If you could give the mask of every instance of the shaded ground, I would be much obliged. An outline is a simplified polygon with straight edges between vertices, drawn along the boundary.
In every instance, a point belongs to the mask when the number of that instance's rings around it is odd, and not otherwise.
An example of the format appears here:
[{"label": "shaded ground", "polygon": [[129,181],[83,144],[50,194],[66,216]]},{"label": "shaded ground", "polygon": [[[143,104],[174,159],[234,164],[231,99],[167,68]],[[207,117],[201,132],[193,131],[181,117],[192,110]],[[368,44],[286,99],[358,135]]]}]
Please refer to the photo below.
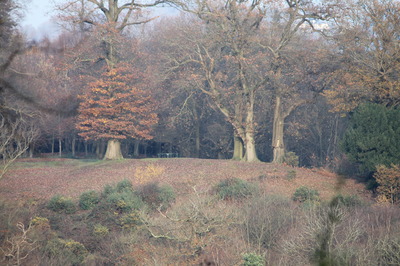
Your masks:
[{"label": "shaded ground", "polygon": [[[15,199],[47,199],[56,194],[60,194],[75,197],[87,190],[102,190],[105,185],[119,182],[124,179],[129,179],[135,185],[151,182],[167,183],[174,187],[178,195],[192,192],[194,187],[197,190],[209,190],[222,179],[236,177],[258,183],[268,193],[281,194],[290,197],[298,187],[303,185],[318,190],[323,198],[327,199],[336,193],[340,186],[342,194],[356,194],[364,198],[369,198],[369,193],[365,191],[363,184],[359,184],[350,179],[340,181],[336,175],[326,171],[318,169],[293,168],[289,166],[266,163],[250,163],[225,160],[210,160],[185,158],[169,159],[128,159],[120,161],[98,161],[66,159],[36,159],[20,159],[0,182],[0,198]],[[288,174],[291,170],[297,177],[288,180]]]}]

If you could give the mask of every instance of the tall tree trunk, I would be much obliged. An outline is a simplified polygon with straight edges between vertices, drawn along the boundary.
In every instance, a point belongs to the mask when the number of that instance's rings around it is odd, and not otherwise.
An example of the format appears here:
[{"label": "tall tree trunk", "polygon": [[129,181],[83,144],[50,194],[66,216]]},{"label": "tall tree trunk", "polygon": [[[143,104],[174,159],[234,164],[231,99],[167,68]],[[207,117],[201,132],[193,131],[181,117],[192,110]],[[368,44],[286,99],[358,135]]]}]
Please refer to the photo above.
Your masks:
[{"label": "tall tree trunk", "polygon": [[75,150],[76,146],[75,148],[76,144],[76,136],[73,136],[72,138],[71,149],[72,153],[72,157],[75,157]]},{"label": "tall tree trunk", "polygon": [[88,155],[88,143],[85,139],[84,143],[85,155],[86,158]]},{"label": "tall tree trunk", "polygon": [[111,139],[113,140],[109,140],[107,144],[107,149],[105,155],[103,159],[106,160],[116,160],[123,159],[122,153],[121,150],[121,144],[119,140]]},{"label": "tall tree trunk", "polygon": [[58,140],[59,146],[59,156],[61,159],[62,155],[62,141],[61,136]]},{"label": "tall tree trunk", "polygon": [[34,152],[35,144],[33,141],[31,144],[30,142],[29,149],[29,157],[32,158],[33,158]]},{"label": "tall tree trunk", "polygon": [[134,142],[134,149],[133,156],[134,158],[138,158],[140,154],[139,150],[140,144],[140,140],[137,140],[137,138]]},{"label": "tall tree trunk", "polygon": [[51,153],[53,157],[55,150],[55,138],[53,133],[52,137],[51,142],[52,140],[51,145]]},{"label": "tall tree trunk", "polygon": [[250,95],[248,100],[246,104],[247,110],[246,123],[245,130],[246,128],[245,135],[245,145],[246,149],[245,160],[248,162],[257,162],[259,161],[256,150],[255,134],[254,123],[254,91],[250,91]]},{"label": "tall tree trunk", "polygon": [[232,160],[242,160],[244,155],[244,151],[243,142],[241,138],[236,134],[234,136],[234,150]]},{"label": "tall tree trunk", "polygon": [[200,139],[200,125],[199,121],[196,121],[195,130],[195,152],[194,157],[196,158],[200,158],[200,142],[201,144]]},{"label": "tall tree trunk", "polygon": [[276,95],[276,100],[274,113],[273,130],[272,142],[273,152],[273,162],[276,163],[283,163],[285,154],[284,135],[284,120],[285,118],[283,114],[282,108],[282,104],[280,95],[278,95],[277,97]]}]

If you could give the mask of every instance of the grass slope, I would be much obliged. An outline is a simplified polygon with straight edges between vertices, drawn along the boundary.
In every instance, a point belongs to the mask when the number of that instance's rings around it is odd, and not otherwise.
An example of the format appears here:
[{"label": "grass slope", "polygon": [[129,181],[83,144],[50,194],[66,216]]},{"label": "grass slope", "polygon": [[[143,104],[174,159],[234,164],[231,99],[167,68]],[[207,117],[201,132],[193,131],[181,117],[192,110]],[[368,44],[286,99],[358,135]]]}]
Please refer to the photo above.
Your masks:
[{"label": "grass slope", "polygon": [[[85,191],[94,189],[100,191],[107,184],[116,183],[125,179],[131,180],[134,186],[155,181],[173,186],[178,192],[178,196],[192,192],[194,187],[203,190],[207,190],[211,188],[221,180],[234,177],[253,182],[258,182],[260,186],[265,192],[290,197],[298,187],[304,185],[319,191],[323,199],[328,199],[336,193],[340,187],[342,194],[355,194],[364,198],[368,197],[369,193],[365,191],[364,186],[351,179],[342,180],[332,173],[318,169],[293,168],[289,166],[266,163],[250,163],[227,160],[211,160],[184,158],[176,159],[144,159],[140,160],[130,159],[115,161],[78,160],[70,159],[20,159],[0,182],[0,197],[10,199],[48,199],[57,194],[76,197]],[[296,176],[293,180],[287,178],[289,172],[294,170]]]}]

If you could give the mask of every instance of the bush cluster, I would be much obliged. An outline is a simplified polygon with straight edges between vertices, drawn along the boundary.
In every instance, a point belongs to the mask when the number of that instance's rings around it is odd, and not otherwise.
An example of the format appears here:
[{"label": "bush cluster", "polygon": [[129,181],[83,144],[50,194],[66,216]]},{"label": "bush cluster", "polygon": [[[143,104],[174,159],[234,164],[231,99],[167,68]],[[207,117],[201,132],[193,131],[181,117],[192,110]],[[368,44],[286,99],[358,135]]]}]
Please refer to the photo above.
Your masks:
[{"label": "bush cluster", "polygon": [[265,259],[261,256],[254,253],[247,253],[243,254],[243,266],[264,266],[266,263]]},{"label": "bush cluster", "polygon": [[65,197],[61,195],[54,195],[49,201],[47,205],[47,208],[55,212],[63,212],[69,214],[75,213],[76,209],[75,205],[71,198]]},{"label": "bush cluster", "polygon": [[299,165],[299,156],[298,156],[293,152],[289,152],[285,153],[284,159],[284,163],[293,167],[298,167]]},{"label": "bush cluster", "polygon": [[88,191],[81,194],[79,200],[79,207],[83,210],[88,210],[92,208],[99,202],[100,198],[99,194],[95,191],[91,190],[93,191]]},{"label": "bush cluster", "polygon": [[257,191],[257,187],[253,184],[241,179],[237,178],[231,178],[223,180],[216,186],[216,192],[220,199],[227,200],[227,199],[236,200],[246,198],[250,196],[255,194]]},{"label": "bush cluster", "polygon": [[318,201],[320,200],[319,196],[319,192],[316,190],[309,188],[305,186],[300,186],[302,187],[297,188],[295,192],[292,197],[294,201],[303,202],[313,202]]}]

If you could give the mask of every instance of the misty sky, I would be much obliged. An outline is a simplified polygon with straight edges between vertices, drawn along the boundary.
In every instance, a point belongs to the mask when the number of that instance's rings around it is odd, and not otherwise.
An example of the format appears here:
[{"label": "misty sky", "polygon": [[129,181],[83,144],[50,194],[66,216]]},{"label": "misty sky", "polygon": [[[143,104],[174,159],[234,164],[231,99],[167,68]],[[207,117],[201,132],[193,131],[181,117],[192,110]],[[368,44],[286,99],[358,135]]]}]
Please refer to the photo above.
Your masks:
[{"label": "misty sky", "polygon": [[[52,37],[57,36],[58,29],[56,24],[51,21],[51,19],[54,13],[52,13],[55,3],[65,1],[67,0],[22,0],[24,9],[24,18],[20,24],[23,30],[27,34],[28,39],[33,40],[31,39],[39,40],[46,36],[51,38]],[[159,8],[154,12],[161,14],[173,14],[177,11],[170,8]]]},{"label": "misty sky", "polygon": [[31,0],[23,2],[24,17],[20,24],[22,28],[26,33],[29,39],[38,39],[42,38],[46,35],[50,37],[57,34],[57,27],[51,22],[52,10],[54,5],[53,1],[47,0]]}]

